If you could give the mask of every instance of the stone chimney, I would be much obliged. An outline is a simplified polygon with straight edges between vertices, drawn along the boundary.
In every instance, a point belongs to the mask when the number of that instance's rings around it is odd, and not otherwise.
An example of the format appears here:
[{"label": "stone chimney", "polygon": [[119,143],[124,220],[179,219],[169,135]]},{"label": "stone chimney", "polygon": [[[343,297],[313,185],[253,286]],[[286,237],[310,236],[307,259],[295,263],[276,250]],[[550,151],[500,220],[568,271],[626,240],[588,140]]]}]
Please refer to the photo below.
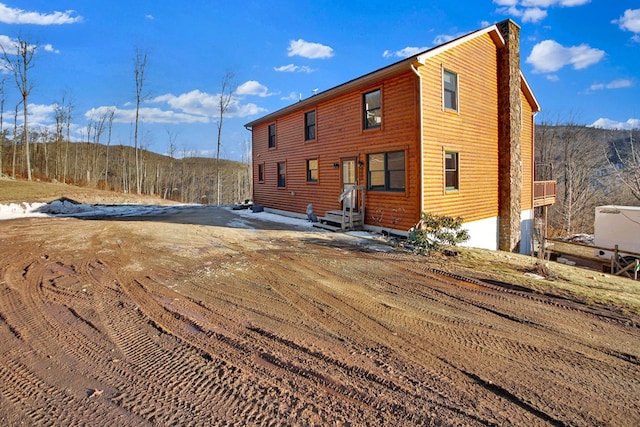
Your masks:
[{"label": "stone chimney", "polygon": [[521,87],[520,66],[520,43],[519,39],[520,27],[510,19],[496,24],[505,39],[505,46],[498,51],[498,120],[499,128],[498,132],[499,154],[499,237],[498,246],[500,250],[518,253],[521,237],[522,162],[521,145],[522,121],[522,108],[520,94]]}]

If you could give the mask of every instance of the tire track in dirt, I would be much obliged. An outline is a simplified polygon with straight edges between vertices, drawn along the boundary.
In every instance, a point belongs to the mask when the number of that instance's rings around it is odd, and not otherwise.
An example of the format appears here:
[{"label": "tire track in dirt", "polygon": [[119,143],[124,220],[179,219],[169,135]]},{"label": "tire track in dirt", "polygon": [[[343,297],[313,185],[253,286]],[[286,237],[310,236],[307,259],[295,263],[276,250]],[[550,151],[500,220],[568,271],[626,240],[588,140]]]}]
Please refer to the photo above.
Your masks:
[{"label": "tire track in dirt", "polygon": [[330,235],[279,238],[277,233],[233,231],[233,237],[220,244],[220,229],[169,224],[51,221],[65,237],[49,244],[40,228],[27,238],[0,236],[0,243],[10,244],[15,253],[0,253],[0,339],[10,345],[0,351],[0,422],[55,423],[131,424],[378,425],[634,425],[640,418],[638,402],[631,398],[640,388],[636,349],[640,343],[638,329],[567,302],[437,272],[424,257],[376,253],[341,242],[334,245]]},{"label": "tire track in dirt", "polygon": [[[4,270],[3,275],[5,279],[0,308],[4,317],[9,319],[19,333],[14,335],[19,339],[3,353],[1,370],[2,395],[24,409],[17,420],[31,420],[28,422],[45,422],[53,417],[63,424],[71,425],[100,420],[100,417],[114,416],[118,414],[96,399],[89,403],[85,402],[88,388],[64,391],[60,388],[56,377],[69,375],[82,370],[78,363],[87,351],[81,343],[92,341],[83,340],[78,333],[74,334],[67,331],[77,331],[82,325],[74,325],[75,316],[58,305],[52,304],[46,305],[39,297],[38,290],[42,284],[37,273],[47,265],[41,261],[47,257],[39,257],[34,260],[26,260],[26,266]],[[41,363],[48,366],[45,371],[33,372],[22,364],[28,360],[30,367]],[[66,329],[56,322],[51,322],[52,317],[74,327]],[[76,346],[68,346],[75,342]],[[54,314],[48,317],[46,313]],[[61,360],[62,364],[55,362]]]},{"label": "tire track in dirt", "polygon": [[[522,346],[521,339],[513,341],[516,349],[519,345],[524,350],[515,353],[513,358],[523,362],[521,369],[528,370],[529,364],[539,366],[541,361],[568,361],[565,365],[558,366],[557,362],[550,363],[546,366],[553,375],[544,375],[546,384],[559,390],[565,389],[567,394],[578,395],[583,394],[586,400],[590,394],[593,382],[608,386],[602,390],[608,396],[615,396],[600,409],[606,414],[613,406],[620,411],[630,410],[637,411],[637,404],[627,408],[616,403],[625,400],[624,393],[620,393],[619,388],[613,379],[616,375],[611,375],[611,371],[602,368],[603,358],[599,351],[593,352],[593,346],[585,346],[582,340],[576,340],[571,334],[567,338],[570,344],[555,348],[546,349],[540,346]],[[444,294],[462,302],[495,313],[494,306],[507,309],[516,302],[514,313],[528,307],[534,308],[534,314],[531,318],[545,319],[545,324],[526,322],[534,331],[538,329],[555,333],[562,333],[552,326],[555,318],[550,319],[546,314],[548,310],[545,306],[539,304],[539,298],[532,298],[525,292],[506,291],[519,296],[487,308],[487,304],[482,303],[484,297],[479,298],[479,293],[493,299],[492,291],[497,289],[498,295],[504,289],[497,287],[486,291],[483,286],[472,287],[473,296],[461,298],[454,290],[467,287],[462,283],[456,288],[456,280],[447,282]],[[581,316],[570,318],[581,327],[593,330],[594,314],[587,310],[580,310],[561,304],[552,304],[557,307],[576,312]],[[500,341],[491,343],[491,347],[498,352],[511,353],[510,347],[499,346]],[[499,313],[494,314],[520,324],[520,319],[511,315],[504,316]],[[635,366],[627,367],[627,375],[636,376],[637,370]],[[480,382],[491,384],[491,388],[500,387],[495,384],[495,377],[490,377],[494,382]],[[598,418],[587,416],[586,422],[591,423]],[[567,318],[558,316],[557,321],[567,323]],[[484,368],[481,375],[487,375],[490,369]],[[525,394],[531,389],[526,388],[521,391]],[[596,314],[595,319],[603,319]],[[558,382],[557,376],[563,377]],[[578,351],[579,358],[574,357]],[[528,300],[534,300],[532,305]],[[541,375],[539,370],[535,375]],[[470,293],[465,289],[464,294]],[[521,327],[519,333],[523,332]],[[567,383],[572,385],[567,387]]]},{"label": "tire track in dirt", "polygon": [[[535,355],[532,360],[541,355],[537,347],[525,346],[524,347],[513,340],[503,337],[498,338],[492,334],[488,334],[484,331],[480,331],[475,328],[475,332],[471,334],[466,333],[469,328],[467,324],[462,336],[465,337],[461,340],[459,339],[456,341],[464,346],[468,346],[470,342],[474,351],[484,351],[489,348],[493,349],[492,353],[487,354],[488,357],[498,355],[500,351],[506,351],[514,356],[514,358],[525,356],[533,353]],[[460,302],[466,303],[471,309],[478,308],[482,310],[486,310],[498,316],[504,318],[508,321],[512,321],[518,324],[530,324],[534,329],[540,326],[528,321],[523,321],[520,319],[511,315],[503,315],[495,310],[489,309],[487,310],[487,305],[475,303],[475,296],[471,302],[454,295],[451,295],[450,292],[446,292],[442,295],[446,298],[450,298],[455,302],[449,305],[458,307],[459,309]],[[530,409],[532,414],[536,416],[542,414],[552,420],[554,419],[554,415],[547,415],[547,412],[553,413],[553,409],[548,407],[548,404],[543,401],[538,403],[538,408],[530,406],[525,400],[520,400],[524,404],[518,405],[527,410]],[[573,352],[565,352],[559,353],[554,350],[548,356],[547,354],[548,360],[565,357]],[[581,376],[576,374],[584,367],[584,360],[576,370],[571,362],[567,368],[570,370],[570,375],[579,377]],[[511,399],[513,400],[518,393],[524,396],[530,389],[526,387],[519,392],[511,393]],[[597,379],[606,383],[607,379],[606,375],[601,376],[603,377]],[[598,368],[594,365],[590,375],[594,372],[598,373]],[[460,338],[460,329],[456,327],[456,336]],[[407,272],[403,272],[403,281],[404,283],[408,282],[405,276]],[[430,298],[433,300],[442,300],[442,297],[436,297],[438,296]],[[580,391],[573,389],[575,390],[567,390],[575,394]],[[446,361],[446,355],[440,355],[441,359]],[[490,372],[492,370],[485,366],[484,368]],[[435,282],[445,282],[440,279]],[[501,348],[496,345],[501,343],[502,344]],[[465,375],[469,374],[463,370],[462,371]],[[445,334],[450,337],[452,337],[450,333]],[[451,287],[453,283],[449,283],[448,286]],[[495,390],[499,388],[493,387],[491,388]],[[548,384],[554,384],[553,380],[552,381]],[[491,377],[495,382],[495,379],[492,375]],[[541,408],[547,407],[547,409],[538,409]],[[437,290],[435,292],[441,292],[443,291]],[[384,280],[388,282],[388,278]],[[504,344],[508,344],[506,348]],[[531,352],[532,348],[535,352]],[[524,357],[525,361],[528,358]],[[425,284],[420,285],[424,286]],[[524,398],[516,398],[520,399]]]},{"label": "tire track in dirt", "polygon": [[[266,277],[265,280],[273,286],[305,317],[314,319],[321,325],[333,333],[335,326],[331,326],[337,319],[340,325],[349,324],[351,331],[343,330],[341,336],[359,336],[359,342],[352,343],[355,347],[373,349],[380,347],[379,340],[365,341],[371,337],[387,337],[394,334],[393,330],[375,320],[376,312],[380,310],[372,304],[370,298],[357,297],[357,304],[353,304],[350,297],[346,299],[345,294],[349,288],[354,286],[353,282],[344,277],[332,277],[328,271],[319,274],[317,270],[321,268],[314,263],[307,263],[299,258],[284,261],[290,266],[294,266],[287,272],[279,272],[278,277]],[[331,281],[338,284],[335,288],[341,288],[340,297],[324,292],[322,287],[313,283],[307,283],[302,279],[304,270],[314,277],[320,276],[331,277]],[[455,412],[463,413],[472,420],[476,416],[462,408],[469,405],[449,405],[450,396],[436,394],[437,398],[413,395],[412,400],[430,402],[436,401],[442,406],[450,409]],[[391,389],[402,390],[407,394],[410,387],[424,390],[428,390],[431,385],[427,382],[414,381],[408,381],[401,387],[397,384],[392,384]],[[387,369],[391,367],[384,362],[381,354],[371,353],[370,349],[365,355],[373,361],[373,365]],[[395,349],[401,348],[407,344],[401,339],[395,339],[396,343]],[[389,390],[382,390],[371,394],[383,396],[389,394]],[[276,256],[288,258],[286,251],[278,251]],[[333,373],[335,382],[339,377],[339,373],[328,371]],[[332,313],[339,313],[340,319],[333,318]],[[305,293],[312,295],[317,299],[306,298]],[[397,372],[401,372],[405,365],[394,372],[397,378]],[[356,324],[353,319],[358,319],[360,323]],[[434,358],[431,362],[439,363]],[[366,323],[367,327],[363,328],[362,324]],[[320,305],[316,299],[322,300]],[[364,377],[375,375],[371,373]],[[327,306],[333,309],[328,311]],[[322,373],[329,372],[323,369]],[[275,256],[271,250],[271,256]],[[353,381],[352,375],[349,380]],[[362,321],[368,319],[367,323]]]}]

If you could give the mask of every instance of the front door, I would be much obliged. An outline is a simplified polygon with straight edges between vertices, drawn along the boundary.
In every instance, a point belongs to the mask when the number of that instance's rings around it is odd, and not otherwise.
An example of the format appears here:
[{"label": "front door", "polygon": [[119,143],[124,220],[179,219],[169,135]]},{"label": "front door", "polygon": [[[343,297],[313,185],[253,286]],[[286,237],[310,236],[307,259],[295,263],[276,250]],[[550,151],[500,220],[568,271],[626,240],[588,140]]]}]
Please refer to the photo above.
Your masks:
[{"label": "front door", "polygon": [[[357,163],[356,158],[346,158],[341,160],[342,172],[342,191],[344,191],[348,186],[353,185],[357,185]],[[353,207],[357,209],[357,200],[351,200],[351,196],[347,196],[343,201],[343,207],[349,208]]]}]

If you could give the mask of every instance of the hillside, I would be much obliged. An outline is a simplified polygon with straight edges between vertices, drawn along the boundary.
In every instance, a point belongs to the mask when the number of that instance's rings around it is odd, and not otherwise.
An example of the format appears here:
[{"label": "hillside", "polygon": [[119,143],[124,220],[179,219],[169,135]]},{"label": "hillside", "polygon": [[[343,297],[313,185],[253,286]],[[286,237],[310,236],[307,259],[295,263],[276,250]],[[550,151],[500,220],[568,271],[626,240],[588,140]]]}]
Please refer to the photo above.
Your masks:
[{"label": "hillside", "polygon": [[536,126],[536,153],[535,160],[536,180],[555,180],[557,184],[557,201],[549,210],[550,235],[568,236],[580,233],[593,233],[594,212],[596,206],[610,204],[640,206],[640,147],[638,143],[640,136],[638,131],[621,131],[598,129],[576,125],[551,125],[541,124]]},{"label": "hillside", "polygon": [[[190,157],[176,158],[158,154],[143,149],[138,152],[138,173],[136,173],[136,154],[133,147],[120,145],[109,146],[98,143],[47,142],[31,144],[31,163],[33,179],[46,182],[57,182],[79,186],[132,194],[135,193],[158,196],[164,199],[188,203],[219,204],[231,204],[251,197],[251,169],[249,163],[221,159],[218,166],[216,159],[201,157]],[[26,179],[26,166],[23,147],[19,145],[14,147],[10,141],[5,139],[1,152],[2,175]],[[219,167],[220,186],[218,187],[218,169]],[[218,200],[218,188],[220,192]]]}]

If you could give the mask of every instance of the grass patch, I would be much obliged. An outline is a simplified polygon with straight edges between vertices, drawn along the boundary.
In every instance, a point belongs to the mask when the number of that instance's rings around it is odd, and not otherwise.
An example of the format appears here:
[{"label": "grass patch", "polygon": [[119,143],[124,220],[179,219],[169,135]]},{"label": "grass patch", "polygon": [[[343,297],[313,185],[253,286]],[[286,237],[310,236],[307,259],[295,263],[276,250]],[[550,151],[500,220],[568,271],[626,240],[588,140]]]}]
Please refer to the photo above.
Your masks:
[{"label": "grass patch", "polygon": [[457,248],[460,256],[450,259],[446,264],[451,268],[459,270],[460,274],[482,280],[488,280],[504,282],[525,287],[537,293],[570,298],[589,305],[604,305],[626,312],[634,313],[640,316],[640,282],[596,271],[549,261],[547,267],[551,274],[552,278],[538,279],[529,276],[524,273],[538,271],[537,265],[538,259],[529,256],[504,252],[470,248]]},{"label": "grass patch", "polygon": [[58,183],[16,180],[7,178],[0,178],[0,204],[19,203],[25,202],[30,203],[38,202],[47,203],[58,199],[64,197],[83,203],[96,204],[125,204],[129,203],[146,204],[168,204],[172,203],[158,197],[141,195],[126,194],[103,190]]}]

